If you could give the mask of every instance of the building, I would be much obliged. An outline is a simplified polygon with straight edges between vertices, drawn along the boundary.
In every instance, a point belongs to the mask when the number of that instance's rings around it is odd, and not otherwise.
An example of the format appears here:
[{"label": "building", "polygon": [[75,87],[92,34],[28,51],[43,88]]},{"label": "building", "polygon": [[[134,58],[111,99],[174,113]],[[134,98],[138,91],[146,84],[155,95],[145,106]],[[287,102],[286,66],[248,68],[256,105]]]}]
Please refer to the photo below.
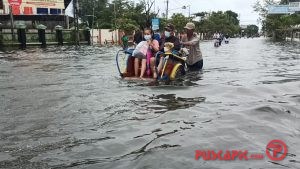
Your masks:
[{"label": "building", "polygon": [[25,22],[26,25],[34,27],[34,25],[40,23],[52,28],[59,24],[60,25],[66,26],[68,20],[64,14],[65,7],[69,4],[71,0],[0,0],[0,23],[5,27],[9,26],[10,18],[10,8],[11,6],[13,17],[17,24],[19,20],[20,21]]},{"label": "building", "polygon": [[0,14],[9,14],[9,6],[12,6],[12,11],[14,15],[40,15],[45,14],[43,15],[52,14],[63,14],[63,10],[64,10],[66,5],[70,2],[70,0],[66,1],[66,4],[64,0],[0,0]]}]

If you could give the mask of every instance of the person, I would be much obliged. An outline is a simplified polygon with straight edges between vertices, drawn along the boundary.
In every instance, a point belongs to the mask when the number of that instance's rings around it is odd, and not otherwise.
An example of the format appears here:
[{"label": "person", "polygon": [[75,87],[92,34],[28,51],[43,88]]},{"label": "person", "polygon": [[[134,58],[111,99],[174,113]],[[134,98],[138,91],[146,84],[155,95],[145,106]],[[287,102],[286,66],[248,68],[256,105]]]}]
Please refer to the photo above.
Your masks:
[{"label": "person", "polygon": [[224,37],[225,44],[228,44],[229,42],[229,35],[226,34]]},{"label": "person", "polygon": [[[157,40],[153,39],[153,32],[150,28],[146,28],[144,31],[144,41],[142,41],[138,44],[136,48],[133,52],[133,57],[135,57],[134,66],[135,77],[141,77],[139,78],[143,79],[145,73],[148,65],[148,70],[147,74],[150,75],[150,60],[154,53],[158,52],[159,48],[159,44]],[[140,76],[138,74],[139,72],[140,60],[142,61],[142,65],[141,69]]]},{"label": "person", "polygon": [[171,24],[167,24],[167,26],[165,28],[164,36],[161,40],[160,51],[163,51],[163,49],[165,45],[165,43],[168,43],[169,42],[174,44],[174,48],[173,49],[177,51],[179,51],[181,47],[180,40],[175,35],[175,27]]},{"label": "person", "polygon": [[[157,65],[157,70],[156,72],[154,62],[151,62],[151,69],[153,73],[153,78],[156,79],[157,79],[158,75],[157,76],[157,72],[161,72],[163,67],[164,61],[163,63],[164,57],[164,55],[160,55],[160,61],[158,67]],[[172,53],[174,46],[174,44],[169,42],[167,42],[166,44],[165,42],[164,51],[166,53]]]},{"label": "person", "polygon": [[142,40],[143,42],[143,34],[141,30],[139,29],[137,30],[136,31],[134,35],[134,40],[133,41],[135,45],[138,45]]},{"label": "person", "polygon": [[123,32],[123,35],[121,39],[122,41],[123,50],[129,49],[128,48],[128,43],[129,39],[127,35],[126,36],[125,32]]},{"label": "person", "polygon": [[214,33],[213,38],[213,39],[217,39],[217,33]]},{"label": "person", "polygon": [[[164,49],[166,43],[171,43],[175,46],[172,47],[173,51],[179,51],[181,48],[180,40],[175,35],[175,27],[171,24],[167,24],[167,27],[166,25],[164,35],[161,39],[161,41],[159,49],[161,52],[165,52]],[[150,65],[152,69],[152,72],[155,67],[156,63],[155,57],[152,57],[150,61]],[[156,71],[154,71],[153,76],[154,80],[155,79],[157,78],[157,74]],[[163,56],[161,56],[160,59],[160,64],[163,60]]]},{"label": "person", "polygon": [[218,33],[216,33],[216,39],[220,39],[220,34]]},{"label": "person", "polygon": [[158,30],[155,30],[154,34],[153,39],[157,40],[159,43],[160,45],[161,41],[161,37],[160,34]]},{"label": "person", "polygon": [[221,32],[220,34],[219,41],[219,46],[223,45],[222,44],[223,38],[224,40],[224,36]]},{"label": "person", "polygon": [[219,33],[215,32],[217,33],[214,33],[213,37],[214,41],[214,45],[215,47],[219,47],[220,41],[219,39],[220,37]]},{"label": "person", "polygon": [[198,71],[202,69],[203,67],[203,60],[202,53],[200,49],[200,40],[194,32],[195,30],[195,24],[191,22],[186,24],[185,29],[187,34],[185,38],[183,38],[183,42],[182,43],[185,47],[189,49],[189,56],[188,56],[186,61],[187,65],[189,71]]}]

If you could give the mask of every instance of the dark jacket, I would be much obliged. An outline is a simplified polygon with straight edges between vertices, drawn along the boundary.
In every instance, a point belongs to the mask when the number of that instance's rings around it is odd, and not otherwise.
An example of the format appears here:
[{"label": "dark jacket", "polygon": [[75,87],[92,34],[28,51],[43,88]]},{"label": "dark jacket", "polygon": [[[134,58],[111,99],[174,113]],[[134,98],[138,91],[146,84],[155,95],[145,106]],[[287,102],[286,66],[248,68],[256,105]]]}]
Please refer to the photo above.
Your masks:
[{"label": "dark jacket", "polygon": [[133,42],[137,44],[139,44],[142,40],[143,42],[143,36],[142,32],[139,31],[135,33],[134,37],[134,41]]},{"label": "dark jacket", "polygon": [[173,49],[177,51],[179,51],[181,48],[180,40],[176,37],[175,36],[171,36],[167,38],[164,38],[161,40],[162,42],[160,46],[160,50],[163,50],[164,46],[165,43],[168,42],[172,43],[174,44],[174,48]]}]

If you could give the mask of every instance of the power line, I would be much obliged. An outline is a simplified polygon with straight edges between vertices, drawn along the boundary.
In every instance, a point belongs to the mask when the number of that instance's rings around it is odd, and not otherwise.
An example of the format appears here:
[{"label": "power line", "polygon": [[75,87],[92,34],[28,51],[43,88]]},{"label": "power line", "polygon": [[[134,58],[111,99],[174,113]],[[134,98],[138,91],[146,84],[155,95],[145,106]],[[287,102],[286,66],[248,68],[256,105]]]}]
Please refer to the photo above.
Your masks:
[{"label": "power line", "polygon": [[182,2],[178,0],[173,0],[175,1],[181,5],[181,6],[185,6]]},{"label": "power line", "polygon": [[[186,9],[187,9],[188,6],[189,12],[189,18],[190,16],[190,10],[191,6],[186,4],[186,3],[181,2],[183,1],[177,0],[173,0],[176,2],[172,3],[172,6],[174,3],[177,7],[178,5],[178,8],[171,9],[171,10]],[[184,13],[186,13],[185,11]]]}]

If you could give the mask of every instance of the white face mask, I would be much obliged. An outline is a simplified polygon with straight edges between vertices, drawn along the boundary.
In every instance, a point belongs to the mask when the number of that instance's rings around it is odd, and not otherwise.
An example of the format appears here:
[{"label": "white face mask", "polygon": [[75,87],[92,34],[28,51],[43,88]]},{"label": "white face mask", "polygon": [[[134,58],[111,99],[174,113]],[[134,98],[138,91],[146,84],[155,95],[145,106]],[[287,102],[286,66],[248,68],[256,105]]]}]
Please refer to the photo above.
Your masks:
[{"label": "white face mask", "polygon": [[165,31],[165,35],[167,38],[171,36],[171,33],[167,31]]},{"label": "white face mask", "polygon": [[144,39],[147,41],[151,40],[151,35],[144,35]]}]

